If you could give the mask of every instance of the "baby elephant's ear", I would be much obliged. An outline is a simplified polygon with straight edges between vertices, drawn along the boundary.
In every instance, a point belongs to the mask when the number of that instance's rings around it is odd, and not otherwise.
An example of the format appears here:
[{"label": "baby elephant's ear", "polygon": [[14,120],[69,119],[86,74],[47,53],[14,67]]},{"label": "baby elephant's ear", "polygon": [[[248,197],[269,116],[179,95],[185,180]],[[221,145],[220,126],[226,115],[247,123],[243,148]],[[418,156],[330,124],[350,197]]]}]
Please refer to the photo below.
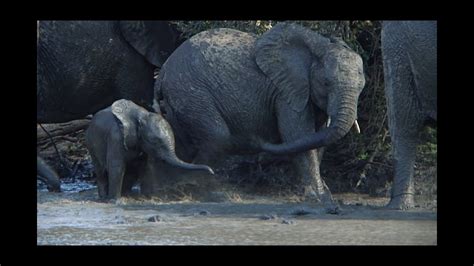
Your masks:
[{"label": "baby elephant's ear", "polygon": [[131,148],[136,147],[137,143],[138,135],[137,129],[138,125],[136,119],[136,113],[138,106],[131,101],[122,99],[112,103],[111,110],[114,116],[117,118],[119,127],[122,133],[123,139],[123,143],[125,150],[129,150]]}]

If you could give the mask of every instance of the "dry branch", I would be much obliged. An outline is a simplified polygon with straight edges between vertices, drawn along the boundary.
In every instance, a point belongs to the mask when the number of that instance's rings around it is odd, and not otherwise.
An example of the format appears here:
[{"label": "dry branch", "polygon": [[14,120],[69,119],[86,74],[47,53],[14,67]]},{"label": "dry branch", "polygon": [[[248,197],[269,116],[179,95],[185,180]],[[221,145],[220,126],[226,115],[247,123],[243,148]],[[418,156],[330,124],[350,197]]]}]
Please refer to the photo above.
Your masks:
[{"label": "dry branch", "polygon": [[[76,120],[64,123],[52,124],[42,124],[43,126],[49,133],[53,138],[59,136],[66,135],[87,128],[91,120],[85,119]],[[38,125],[37,128],[37,142],[42,142],[50,138],[45,131]]]}]

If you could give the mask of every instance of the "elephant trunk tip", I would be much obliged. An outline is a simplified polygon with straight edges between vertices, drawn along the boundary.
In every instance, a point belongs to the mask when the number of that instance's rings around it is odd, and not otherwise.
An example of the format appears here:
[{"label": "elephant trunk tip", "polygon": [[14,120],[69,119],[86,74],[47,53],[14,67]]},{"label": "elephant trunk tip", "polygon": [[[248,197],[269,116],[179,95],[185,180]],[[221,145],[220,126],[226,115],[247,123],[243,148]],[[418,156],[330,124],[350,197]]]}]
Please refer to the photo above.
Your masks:
[{"label": "elephant trunk tip", "polygon": [[205,165],[201,165],[202,169],[206,171],[212,175],[216,174],[215,173],[214,170],[210,167]]}]

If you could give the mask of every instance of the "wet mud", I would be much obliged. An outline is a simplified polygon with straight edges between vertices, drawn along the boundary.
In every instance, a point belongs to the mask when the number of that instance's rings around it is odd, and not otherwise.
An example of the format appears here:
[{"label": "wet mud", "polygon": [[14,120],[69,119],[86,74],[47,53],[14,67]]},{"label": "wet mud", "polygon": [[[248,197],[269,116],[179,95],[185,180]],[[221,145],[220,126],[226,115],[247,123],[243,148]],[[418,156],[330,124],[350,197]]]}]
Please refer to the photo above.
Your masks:
[{"label": "wet mud", "polygon": [[221,202],[198,202],[190,200],[167,202],[153,198],[130,197],[108,203],[97,201],[97,189],[92,185],[81,185],[81,187],[60,193],[53,193],[40,189],[37,193],[37,245],[44,245],[437,245],[437,210],[419,208],[407,211],[387,210],[381,207],[388,202],[388,198],[375,198],[358,194],[338,194],[334,196],[341,205],[342,211],[337,215],[327,214],[322,206],[315,203],[297,202],[282,198],[268,197],[240,197]]}]

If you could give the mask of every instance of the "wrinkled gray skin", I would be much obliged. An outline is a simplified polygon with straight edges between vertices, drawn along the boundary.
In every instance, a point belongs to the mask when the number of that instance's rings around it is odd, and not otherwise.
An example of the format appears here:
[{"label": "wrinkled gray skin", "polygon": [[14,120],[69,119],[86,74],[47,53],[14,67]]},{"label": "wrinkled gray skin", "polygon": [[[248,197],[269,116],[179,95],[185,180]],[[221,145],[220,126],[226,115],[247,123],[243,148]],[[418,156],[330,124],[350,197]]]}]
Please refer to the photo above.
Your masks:
[{"label": "wrinkled gray skin", "polygon": [[[320,154],[314,149],[333,143],[345,135],[353,125],[356,118],[357,101],[365,82],[361,57],[341,41],[326,38],[308,29],[292,24],[280,23],[258,38],[252,34],[230,29],[214,29],[197,34],[182,44],[169,58],[162,68],[155,86],[155,98],[163,100],[168,119],[178,137],[183,155],[196,162],[214,165],[226,154],[256,153],[264,151],[276,154],[294,154],[294,164],[302,179],[305,195],[331,205],[333,201],[330,193],[319,174]],[[332,121],[329,127],[321,127],[316,118],[322,111],[331,116]]]},{"label": "wrinkled gray skin", "polygon": [[129,99],[145,107],[151,107],[153,95],[154,69],[162,65],[167,58],[179,44],[177,31],[168,23],[163,21],[40,21],[38,25],[39,31],[37,46],[37,119],[39,123],[59,123],[82,118],[108,106],[118,99]]},{"label": "wrinkled gray skin", "polygon": [[[123,98],[132,100],[137,103],[150,109],[153,96],[154,69],[160,66],[180,43],[179,34],[169,23],[162,21],[37,21],[37,123],[59,123],[82,118],[112,104],[115,100]],[[46,163],[38,161],[38,165]]]},{"label": "wrinkled gray skin", "polygon": [[153,163],[164,162],[178,168],[189,170],[202,170],[213,174],[213,170],[207,166],[190,164],[180,160],[175,153],[174,135],[170,125],[159,113],[149,112],[131,101],[122,99],[115,102],[109,107],[98,112],[93,118],[89,127],[86,132],[86,145],[90,153],[97,177],[99,195],[100,199],[115,199],[130,192],[133,185],[145,167],[144,162]]},{"label": "wrinkled gray skin", "polygon": [[395,174],[391,199],[388,208],[405,209],[414,207],[414,186],[413,182],[415,155],[420,133],[425,123],[431,120],[437,120],[437,21],[389,21],[383,22],[382,33],[382,50],[385,80],[385,90],[388,108],[389,126],[395,162]]},{"label": "wrinkled gray skin", "polygon": [[39,179],[46,183],[47,187],[48,190],[54,192],[59,192],[60,190],[60,182],[59,177],[55,171],[44,161],[41,157],[37,156],[37,173],[38,179]]}]

